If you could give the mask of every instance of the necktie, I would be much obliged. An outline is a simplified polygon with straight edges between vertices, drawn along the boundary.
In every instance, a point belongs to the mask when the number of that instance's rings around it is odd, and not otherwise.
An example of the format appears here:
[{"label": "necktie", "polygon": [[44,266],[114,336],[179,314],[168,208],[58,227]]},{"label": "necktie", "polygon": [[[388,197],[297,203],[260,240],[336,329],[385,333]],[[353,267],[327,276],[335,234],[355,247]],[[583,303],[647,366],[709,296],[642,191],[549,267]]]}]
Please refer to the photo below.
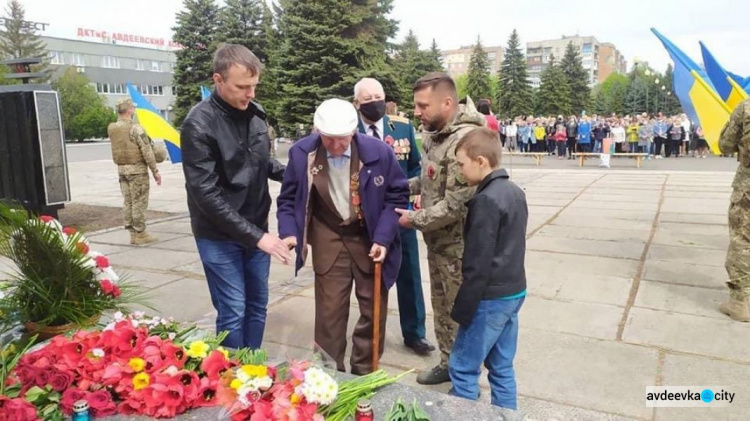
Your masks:
[{"label": "necktie", "polygon": [[379,133],[376,125],[370,125],[369,127],[372,131],[373,138],[374,137],[381,139],[381,137]]}]

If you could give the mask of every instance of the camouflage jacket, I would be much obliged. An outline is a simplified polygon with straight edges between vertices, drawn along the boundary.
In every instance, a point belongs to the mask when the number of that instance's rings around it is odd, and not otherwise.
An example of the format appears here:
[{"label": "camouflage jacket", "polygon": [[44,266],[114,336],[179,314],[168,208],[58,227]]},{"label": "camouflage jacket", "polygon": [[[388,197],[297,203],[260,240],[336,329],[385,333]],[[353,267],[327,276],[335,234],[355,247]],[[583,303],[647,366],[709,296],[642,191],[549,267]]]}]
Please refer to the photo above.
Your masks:
[{"label": "camouflage jacket", "polygon": [[475,189],[467,185],[460,174],[456,159],[456,145],[461,138],[475,128],[484,126],[487,120],[476,110],[470,101],[466,106],[462,106],[453,120],[437,133],[422,133],[424,153],[421,164],[421,175],[409,180],[412,194],[422,196],[422,209],[412,213],[409,220],[412,225],[425,233],[425,240],[430,243],[431,232],[439,230],[435,236],[449,234],[448,242],[461,242],[463,223],[467,210],[465,204],[473,195]]},{"label": "camouflage jacket", "polygon": [[740,162],[732,186],[737,190],[745,192],[750,192],[750,98],[737,105],[728,122],[722,130],[719,145],[720,149],[723,154],[729,154],[738,153],[738,159]]}]

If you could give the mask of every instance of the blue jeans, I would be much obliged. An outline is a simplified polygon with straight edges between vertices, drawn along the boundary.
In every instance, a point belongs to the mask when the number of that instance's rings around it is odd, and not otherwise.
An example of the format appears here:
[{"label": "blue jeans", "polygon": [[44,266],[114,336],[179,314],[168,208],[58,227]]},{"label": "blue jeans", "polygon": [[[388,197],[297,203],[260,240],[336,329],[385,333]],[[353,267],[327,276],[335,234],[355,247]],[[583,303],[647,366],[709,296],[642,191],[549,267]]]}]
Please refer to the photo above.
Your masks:
[{"label": "blue jeans", "polygon": [[232,349],[246,347],[257,349],[261,347],[265,327],[268,298],[268,279],[270,267],[270,256],[264,252],[257,249],[249,250],[237,242],[205,239],[195,239],[207,280],[212,303],[217,312],[216,332],[228,331],[228,335],[221,344]]},{"label": "blue jeans", "polygon": [[497,406],[517,410],[517,392],[513,362],[517,348],[518,328],[518,313],[526,298],[524,297],[505,300],[482,300],[469,326],[460,326],[450,354],[449,372],[453,387],[450,394],[472,400],[479,399],[479,388],[478,379],[481,373],[482,361],[489,372],[488,377],[491,388],[491,404]]}]

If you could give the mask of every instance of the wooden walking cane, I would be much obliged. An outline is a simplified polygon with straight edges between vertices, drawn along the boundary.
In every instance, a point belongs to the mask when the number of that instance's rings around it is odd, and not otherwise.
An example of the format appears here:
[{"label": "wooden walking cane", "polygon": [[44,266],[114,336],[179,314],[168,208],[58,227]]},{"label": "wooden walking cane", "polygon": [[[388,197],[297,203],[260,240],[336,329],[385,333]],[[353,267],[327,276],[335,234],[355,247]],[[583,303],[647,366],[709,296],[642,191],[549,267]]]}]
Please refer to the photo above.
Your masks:
[{"label": "wooden walking cane", "polygon": [[374,293],[373,330],[372,353],[372,371],[376,371],[378,369],[379,359],[380,335],[380,314],[382,278],[382,262],[376,262],[374,269]]}]

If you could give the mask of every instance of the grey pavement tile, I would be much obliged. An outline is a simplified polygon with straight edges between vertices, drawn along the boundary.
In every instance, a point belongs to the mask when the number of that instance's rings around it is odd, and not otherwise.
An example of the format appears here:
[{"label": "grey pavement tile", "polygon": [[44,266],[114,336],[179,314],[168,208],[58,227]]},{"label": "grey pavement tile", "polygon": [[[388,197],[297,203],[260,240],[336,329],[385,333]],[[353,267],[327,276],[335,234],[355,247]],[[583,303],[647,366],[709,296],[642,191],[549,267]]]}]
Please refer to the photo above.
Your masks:
[{"label": "grey pavement tile", "polygon": [[665,348],[670,350],[732,360],[745,363],[750,363],[750,336],[747,331],[748,325],[734,321],[727,317],[724,320],[706,317],[672,313],[635,307],[631,309],[625,328],[623,338],[624,342]]},{"label": "grey pavement tile", "polygon": [[529,206],[540,206],[561,207],[569,204],[572,198],[562,198],[558,199],[552,198],[538,198],[534,197],[530,198],[527,195],[527,202]]},{"label": "grey pavement tile", "polygon": [[596,215],[595,210],[583,210],[579,208],[575,209],[568,208],[559,215],[553,222],[554,225],[558,225],[582,227],[610,228],[617,229],[651,230],[653,224],[651,220],[623,219],[605,217]]},{"label": "grey pavement tile", "polygon": [[591,303],[558,301],[545,299],[532,296],[528,296],[520,313],[519,319],[521,328],[530,328],[561,333],[568,333],[593,338],[615,340],[618,326],[622,317],[623,308],[614,306]]},{"label": "grey pavement tile", "polygon": [[556,277],[563,273],[567,276],[587,275],[592,276],[616,276],[628,278],[634,277],[638,268],[638,261],[625,259],[615,259],[602,257],[553,253],[529,250],[526,254],[526,266],[527,276]]},{"label": "grey pavement tile", "polygon": [[113,255],[110,260],[113,264],[121,266],[139,268],[147,268],[163,270],[167,270],[175,268],[199,261],[199,257],[197,253],[178,251],[171,251],[155,252],[153,248],[143,247]]},{"label": "grey pavement tile", "polygon": [[587,191],[580,196],[579,200],[590,202],[618,202],[641,203],[658,203],[659,199],[658,195],[642,195],[640,191],[634,189],[631,195],[621,194],[623,191],[613,191],[612,194],[608,194],[592,192]]},{"label": "grey pavement tile", "polygon": [[[195,239],[192,235],[180,237],[172,240],[162,241],[149,247],[150,248],[156,250],[170,250],[179,251],[192,252],[197,254],[198,252],[196,244]],[[153,235],[157,235],[155,232]]]},{"label": "grey pavement tile", "polygon": [[[596,210],[587,211],[587,213],[601,218],[615,219],[630,220],[634,220],[652,223],[656,217],[656,211],[636,210],[594,209]],[[579,209],[572,209],[575,211]]]},{"label": "grey pavement tile", "polygon": [[593,227],[574,227],[557,225],[553,224],[546,226],[535,235],[540,236],[558,237],[610,241],[640,242],[645,244],[650,232],[646,230],[616,229]]},{"label": "grey pavement tile", "polygon": [[95,251],[109,256],[135,248],[137,246],[123,245],[114,245],[90,241],[90,248]]},{"label": "grey pavement tile", "polygon": [[527,250],[546,251],[581,255],[631,259],[640,259],[643,253],[644,243],[630,243],[622,241],[617,242],[585,239],[563,238],[544,236],[535,236],[527,241]]},{"label": "grey pavement tile", "polygon": [[720,302],[727,299],[727,292],[719,290],[647,281],[640,281],[638,292],[636,297],[635,306],[657,310],[716,318],[725,320],[726,316],[718,310]]},{"label": "grey pavement tile", "polygon": [[546,216],[550,217],[558,212],[563,208],[559,206],[548,206],[528,205],[528,209],[529,215],[533,215]]},{"label": "grey pavement tile", "polygon": [[703,192],[696,194],[695,192],[667,190],[663,195],[667,198],[677,198],[700,199],[723,200],[728,205],[731,193],[719,192]]},{"label": "grey pavement tile", "polygon": [[192,231],[188,217],[183,219],[175,220],[172,221],[149,225],[148,230],[156,233],[170,233],[188,235],[192,235]]},{"label": "grey pavement tile", "polygon": [[686,386],[718,386],[727,391],[735,393],[734,401],[727,407],[703,408],[656,408],[656,421],[668,420],[701,421],[711,419],[717,420],[738,421],[747,420],[750,412],[750,399],[747,395],[747,390],[750,390],[750,365],[739,364],[707,358],[667,353],[662,370],[663,385]]},{"label": "grey pavement tile", "polygon": [[209,312],[213,310],[207,283],[204,281],[185,278],[182,278],[158,287],[150,291],[153,297],[150,301],[162,317],[173,317],[177,320],[188,322],[192,322],[200,320]]},{"label": "grey pavement tile", "polygon": [[572,276],[565,279],[560,288],[556,298],[562,300],[606,304],[624,307],[626,304],[630,293],[632,282],[632,278],[628,278],[613,276],[583,276]]},{"label": "grey pavement tile", "polygon": [[[539,421],[543,420],[548,421],[562,420],[613,421],[630,421],[638,419],[636,418],[623,416],[566,405],[555,402],[538,399],[520,395],[518,401],[519,409],[525,416],[525,421]],[[483,396],[489,395],[489,393],[484,393]]]},{"label": "grey pavement tile", "polygon": [[[104,243],[118,245],[125,245],[130,246],[130,232],[124,229],[118,229],[109,232],[91,235],[88,236],[88,239],[93,242]],[[185,235],[169,233],[152,234],[159,239],[159,242],[163,242],[184,236]],[[151,243],[154,245],[159,243]],[[145,246],[138,246],[142,248]]]},{"label": "grey pavement tile", "polygon": [[698,263],[711,266],[724,266],[726,252],[722,250],[692,247],[675,246],[656,244],[652,244],[649,248],[648,257],[649,260],[658,260],[667,262],[682,263]]},{"label": "grey pavement tile", "polygon": [[583,208],[593,210],[605,209],[622,211],[623,210],[646,211],[656,211],[659,203],[651,202],[638,202],[626,201],[622,202],[601,200],[584,200],[579,198],[568,207],[571,208]]},{"label": "grey pavement tile", "polygon": [[665,222],[660,222],[658,226],[657,233],[660,231],[667,231],[677,235],[684,234],[697,234],[711,236],[728,236],[728,229],[726,226],[718,225],[699,224],[687,223]]},{"label": "grey pavement tile", "polygon": [[[726,250],[729,244],[729,239],[727,234],[717,235],[710,235],[687,233],[681,233],[665,230],[660,226],[657,230],[652,241],[655,244],[689,247],[705,248],[722,250]],[[712,227],[714,226],[698,225],[693,224],[692,226],[699,227]]]},{"label": "grey pavement tile", "polygon": [[685,213],[665,212],[661,212],[659,218],[660,222],[690,223],[695,224],[710,224],[727,226],[727,218],[726,214],[722,215],[716,214],[697,214]]},{"label": "grey pavement tile", "polygon": [[522,329],[519,336],[515,367],[519,394],[589,409],[638,418],[650,418],[653,409],[645,407],[644,394],[646,386],[655,384],[658,351],[619,342],[604,341],[536,330]]},{"label": "grey pavement tile", "polygon": [[182,273],[194,278],[199,278],[204,279],[205,275],[204,269],[199,257],[193,262],[179,265],[170,269],[173,271]]},{"label": "grey pavement tile", "polygon": [[117,272],[120,277],[138,283],[147,288],[156,288],[182,278],[182,276],[178,274],[155,272],[125,268],[119,269],[118,267]]},{"label": "grey pavement tile", "polygon": [[683,264],[652,260],[647,260],[644,269],[642,279],[659,281],[664,283],[690,285],[699,287],[725,290],[725,283],[728,278],[725,270],[723,267],[698,264]]},{"label": "grey pavement tile", "polygon": [[667,212],[697,214],[720,215],[726,215],[729,204],[727,200],[709,199],[699,197],[693,198],[680,198],[666,197],[662,205],[662,211]]}]

